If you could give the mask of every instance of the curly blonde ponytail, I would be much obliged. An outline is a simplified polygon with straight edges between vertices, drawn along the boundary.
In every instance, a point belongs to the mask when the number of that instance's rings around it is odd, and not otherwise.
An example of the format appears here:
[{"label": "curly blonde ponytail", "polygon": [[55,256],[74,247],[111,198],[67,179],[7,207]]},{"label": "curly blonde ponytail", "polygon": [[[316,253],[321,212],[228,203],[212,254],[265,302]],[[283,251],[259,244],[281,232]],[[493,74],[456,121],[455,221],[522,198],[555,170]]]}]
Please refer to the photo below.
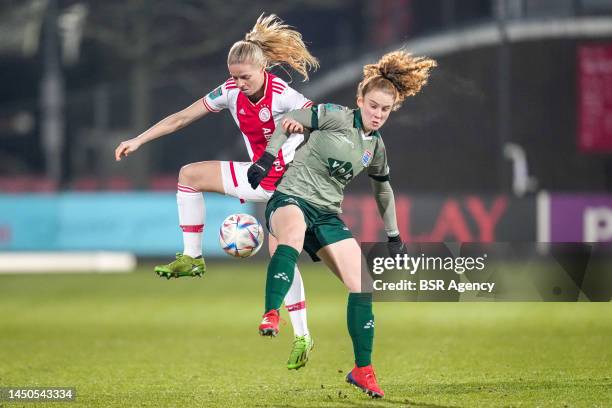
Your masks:
[{"label": "curly blonde ponytail", "polygon": [[228,65],[247,62],[268,68],[277,65],[287,64],[304,77],[304,81],[308,80],[308,71],[317,69],[319,65],[318,59],[311,55],[303,42],[301,34],[286,24],[274,13],[266,17],[262,14],[258,19],[251,31],[246,34],[244,40],[236,42],[232,47],[228,55]]},{"label": "curly blonde ponytail", "polygon": [[357,97],[362,97],[369,91],[373,89],[381,89],[389,92],[393,94],[395,98],[395,102],[393,110],[397,110],[408,96],[416,95],[427,82],[431,69],[437,66],[436,60],[425,57],[415,57],[403,50],[398,50],[386,54],[375,64],[368,64],[363,68],[364,76],[358,87]]}]

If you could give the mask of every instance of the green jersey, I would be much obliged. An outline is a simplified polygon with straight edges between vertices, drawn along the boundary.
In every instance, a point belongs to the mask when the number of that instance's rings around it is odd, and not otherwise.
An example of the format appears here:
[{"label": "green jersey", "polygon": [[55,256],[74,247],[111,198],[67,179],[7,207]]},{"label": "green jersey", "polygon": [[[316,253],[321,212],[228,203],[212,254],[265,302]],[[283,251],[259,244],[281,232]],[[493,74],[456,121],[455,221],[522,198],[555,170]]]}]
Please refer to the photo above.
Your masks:
[{"label": "green jersey", "polygon": [[[315,206],[327,211],[340,213],[344,189],[353,179],[366,168],[369,175],[379,181],[388,180],[389,169],[384,144],[379,132],[375,131],[368,135],[364,133],[360,110],[354,110],[334,104],[322,104],[308,109],[304,109],[291,112],[285,115],[298,121],[311,130],[305,142],[296,152],[293,160],[288,167],[277,188],[280,192],[302,198]],[[265,150],[275,156],[287,137],[281,125],[277,127]]]}]

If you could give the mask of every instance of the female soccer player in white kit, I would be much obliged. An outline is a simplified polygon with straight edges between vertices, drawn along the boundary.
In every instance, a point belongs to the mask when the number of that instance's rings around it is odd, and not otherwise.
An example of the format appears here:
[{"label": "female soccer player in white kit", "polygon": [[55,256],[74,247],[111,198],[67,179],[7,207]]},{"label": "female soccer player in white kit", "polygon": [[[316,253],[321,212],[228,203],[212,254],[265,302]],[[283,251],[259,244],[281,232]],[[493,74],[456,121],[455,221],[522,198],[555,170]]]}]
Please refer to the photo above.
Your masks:
[{"label": "female soccer player in white kit", "polygon": [[[175,132],[209,113],[228,109],[242,133],[251,162],[207,161],[189,164],[181,168],[177,188],[177,201],[180,226],[183,232],[184,250],[173,262],[155,267],[155,272],[162,277],[202,276],[206,269],[202,254],[202,235],[205,223],[205,206],[202,192],[214,192],[236,197],[243,201],[266,202],[274,192],[276,182],[284,173],[287,163],[292,160],[297,146],[303,141],[303,134],[292,135],[282,147],[269,174],[254,191],[247,181],[247,171],[252,162],[258,160],[265,150],[267,141],[274,131],[281,117],[289,111],[310,107],[313,103],[283,81],[266,70],[274,65],[287,64],[308,80],[308,70],[319,68],[318,60],[310,54],[302,40],[301,35],[273,14],[266,17],[260,16],[252,30],[246,35],[244,40],[236,42],[230,49],[227,60],[230,78],[203,98],[198,100],[188,107],[165,118],[135,138],[120,143],[115,152],[116,161],[134,152],[142,145],[155,139]],[[296,267],[294,281],[284,301],[294,329],[295,339],[287,365],[288,369],[297,369],[305,365],[314,344],[308,330],[304,289],[300,273]],[[275,252],[277,244],[276,239],[270,235],[269,240],[270,255]]]}]

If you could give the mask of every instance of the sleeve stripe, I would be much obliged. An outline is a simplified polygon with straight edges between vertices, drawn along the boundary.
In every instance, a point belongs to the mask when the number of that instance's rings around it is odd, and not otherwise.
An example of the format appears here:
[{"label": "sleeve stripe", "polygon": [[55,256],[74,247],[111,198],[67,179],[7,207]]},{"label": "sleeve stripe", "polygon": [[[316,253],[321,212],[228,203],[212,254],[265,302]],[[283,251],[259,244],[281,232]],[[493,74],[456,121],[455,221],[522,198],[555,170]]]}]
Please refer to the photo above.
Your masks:
[{"label": "sleeve stripe", "polygon": [[369,177],[379,182],[383,182],[390,181],[390,177],[388,173],[387,175],[382,176],[378,175],[369,175]]},{"label": "sleeve stripe", "polygon": [[206,97],[205,97],[203,98],[202,99],[203,103],[206,109],[210,112],[218,112],[221,110],[216,110],[211,107],[206,100]]},{"label": "sleeve stripe", "polygon": [[318,107],[316,106],[312,106],[311,108],[312,114],[311,121],[312,125],[311,129],[313,130],[317,130],[319,125],[318,122]]},{"label": "sleeve stripe", "polygon": [[314,104],[313,103],[312,101],[307,101],[302,107],[302,109],[310,107]]}]

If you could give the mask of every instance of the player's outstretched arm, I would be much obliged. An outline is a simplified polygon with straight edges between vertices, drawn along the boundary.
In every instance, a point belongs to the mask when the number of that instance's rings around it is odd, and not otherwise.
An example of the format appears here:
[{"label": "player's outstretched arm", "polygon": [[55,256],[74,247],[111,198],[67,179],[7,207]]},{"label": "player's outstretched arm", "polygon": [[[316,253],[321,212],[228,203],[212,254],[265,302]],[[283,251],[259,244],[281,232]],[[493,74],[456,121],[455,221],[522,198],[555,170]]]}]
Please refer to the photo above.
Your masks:
[{"label": "player's outstretched arm", "polygon": [[205,107],[200,98],[198,100],[185,109],[168,116],[160,121],[137,137],[121,142],[115,150],[115,157],[116,161],[120,161],[122,156],[127,156],[135,151],[143,144],[155,139],[175,132],[207,114],[209,112]]},{"label": "player's outstretched arm", "polygon": [[406,249],[401,239],[397,224],[394,194],[388,179],[388,176],[383,178],[376,176],[372,176],[371,182],[378,208],[383,221],[388,240],[388,249],[390,256],[394,257],[405,253]]},{"label": "player's outstretched arm", "polygon": [[269,173],[281,147],[292,133],[300,133],[304,131],[304,128],[312,128],[312,113],[311,109],[300,109],[287,113],[281,120],[281,125],[276,128],[268,143],[267,148],[259,159],[248,168],[247,175],[248,181],[253,189],[256,189],[259,184]]},{"label": "player's outstretched arm", "polygon": [[313,114],[311,108],[300,109],[289,112],[281,119],[281,126],[276,128],[267,145],[266,152],[276,157],[280,149],[290,135],[294,133],[303,133],[304,129],[313,129],[312,118]]}]

